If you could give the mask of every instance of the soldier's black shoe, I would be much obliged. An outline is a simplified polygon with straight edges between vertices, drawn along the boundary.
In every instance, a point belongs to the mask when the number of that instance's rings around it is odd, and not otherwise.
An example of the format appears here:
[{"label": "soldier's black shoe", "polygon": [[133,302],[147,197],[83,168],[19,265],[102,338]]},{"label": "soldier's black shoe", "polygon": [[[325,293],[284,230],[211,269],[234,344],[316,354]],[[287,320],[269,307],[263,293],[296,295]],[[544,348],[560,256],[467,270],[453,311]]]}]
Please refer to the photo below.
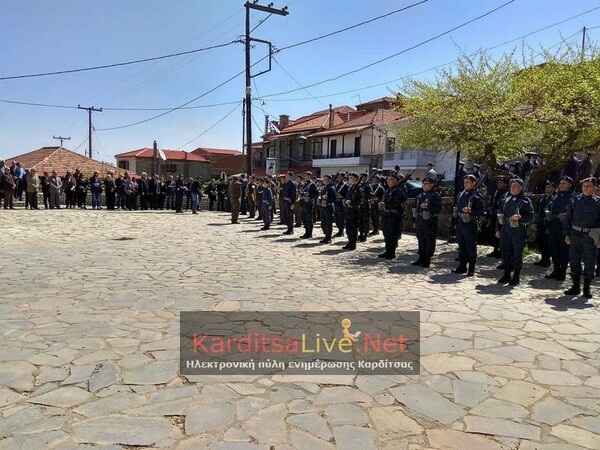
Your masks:
[{"label": "soldier's black shoe", "polygon": [[461,265],[451,271],[453,273],[459,274],[463,274],[467,273],[467,267]]},{"label": "soldier's black shoe", "polygon": [[558,275],[556,271],[555,270],[550,273],[545,275],[544,278],[549,279],[556,279],[557,275]]},{"label": "soldier's black shoe", "polygon": [[499,270],[504,270],[505,268],[504,264],[502,263],[495,268]]},{"label": "soldier's black shoe", "polygon": [[514,286],[519,285],[520,283],[520,269],[516,269],[514,272],[513,276],[509,282],[509,285]]},{"label": "soldier's black shoe", "polygon": [[566,267],[558,271],[555,277],[556,280],[561,281],[565,281],[566,277]]},{"label": "soldier's black shoe", "polygon": [[293,230],[288,230],[282,233],[284,235],[291,235],[293,234]]},{"label": "soldier's black shoe", "polygon": [[572,276],[573,280],[573,284],[571,288],[565,291],[564,292],[565,295],[578,295],[581,293],[580,286],[580,276]]},{"label": "soldier's black shoe", "polygon": [[269,227],[263,226],[263,227],[259,229],[262,231],[269,230]]},{"label": "soldier's black shoe", "polygon": [[300,236],[300,239],[307,239],[312,238],[312,235],[307,234],[303,234],[305,235]]},{"label": "soldier's black shoe", "polygon": [[591,288],[591,282],[592,280],[588,278],[585,278],[584,280],[583,295],[586,299],[590,299],[593,298],[590,288]]},{"label": "soldier's black shoe", "polygon": [[411,265],[416,266],[422,265],[424,262],[423,260],[419,259],[411,263]]},{"label": "soldier's black shoe", "polygon": [[363,237],[359,237],[358,241],[361,242],[365,242],[367,241],[367,237],[365,236],[361,236]]},{"label": "soldier's black shoe", "polygon": [[327,237],[319,241],[320,243],[327,244],[332,242],[331,238],[327,238]]},{"label": "soldier's black shoe", "polygon": [[493,251],[486,256],[490,257],[494,257],[495,258],[500,257],[500,255],[501,255],[499,251],[495,250]]},{"label": "soldier's black shoe", "polygon": [[368,234],[371,236],[379,235],[379,231],[378,230],[374,230]]},{"label": "soldier's black shoe", "polygon": [[469,263],[468,270],[466,275],[467,277],[474,276],[475,268],[475,264],[473,263]]},{"label": "soldier's black shoe", "polygon": [[302,227],[302,225],[300,224],[295,224],[294,227],[297,228]]},{"label": "soldier's black shoe", "polygon": [[430,261],[428,260],[426,260],[420,265],[424,268],[429,268],[430,266]]},{"label": "soldier's black shoe", "polygon": [[389,254],[388,252],[383,252],[385,253],[378,254],[378,257],[382,258],[386,258]]},{"label": "soldier's black shoe", "polygon": [[348,243],[348,244],[342,247],[342,249],[347,250],[355,250],[357,245],[353,244]]},{"label": "soldier's black shoe", "polygon": [[344,234],[343,231],[340,231],[333,236],[337,237],[343,237]]},{"label": "soldier's black shoe", "polygon": [[511,273],[509,270],[505,270],[503,275],[497,282],[498,284],[502,284],[507,283],[511,281]]}]

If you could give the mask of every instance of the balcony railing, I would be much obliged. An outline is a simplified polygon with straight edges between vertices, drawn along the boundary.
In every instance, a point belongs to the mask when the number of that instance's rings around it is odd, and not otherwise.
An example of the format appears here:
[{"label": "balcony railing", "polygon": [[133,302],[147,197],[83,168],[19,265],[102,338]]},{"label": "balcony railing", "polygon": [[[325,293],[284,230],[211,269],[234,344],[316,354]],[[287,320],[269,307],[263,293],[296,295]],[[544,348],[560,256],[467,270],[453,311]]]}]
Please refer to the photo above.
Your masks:
[{"label": "balcony railing", "polygon": [[327,159],[346,158],[350,158],[359,157],[353,153],[347,153],[345,154],[338,154],[334,156],[326,155],[315,155],[314,154],[313,159]]}]

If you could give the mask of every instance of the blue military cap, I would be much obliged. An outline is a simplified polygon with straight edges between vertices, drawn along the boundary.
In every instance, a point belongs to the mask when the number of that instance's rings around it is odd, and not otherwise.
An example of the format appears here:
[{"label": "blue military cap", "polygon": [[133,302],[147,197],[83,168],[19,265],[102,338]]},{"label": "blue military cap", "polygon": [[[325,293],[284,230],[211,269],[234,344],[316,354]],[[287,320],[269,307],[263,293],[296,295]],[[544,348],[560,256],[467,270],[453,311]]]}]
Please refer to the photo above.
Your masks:
[{"label": "blue military cap", "polygon": [[559,181],[563,181],[563,180],[567,181],[572,184],[573,184],[573,179],[570,177],[566,175],[560,177]]},{"label": "blue military cap", "polygon": [[586,182],[594,183],[593,184],[595,187],[597,184],[597,179],[594,177],[590,177],[583,179],[581,182],[582,184]]}]

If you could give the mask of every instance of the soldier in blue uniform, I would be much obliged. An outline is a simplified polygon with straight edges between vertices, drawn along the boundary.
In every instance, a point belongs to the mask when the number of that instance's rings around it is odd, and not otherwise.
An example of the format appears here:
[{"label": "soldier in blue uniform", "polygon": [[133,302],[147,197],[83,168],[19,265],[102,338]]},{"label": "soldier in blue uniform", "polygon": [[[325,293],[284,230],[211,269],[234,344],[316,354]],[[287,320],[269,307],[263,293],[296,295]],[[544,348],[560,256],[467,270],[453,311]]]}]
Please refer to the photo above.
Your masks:
[{"label": "soldier in blue uniform", "polygon": [[464,177],[464,189],[458,197],[454,215],[456,219],[456,238],[459,249],[459,266],[451,272],[453,273],[462,274],[466,273],[468,277],[474,275],[477,256],[477,221],[484,211],[484,205],[482,199],[475,190],[477,179],[476,175],[470,174]]},{"label": "soldier in blue uniform", "polygon": [[294,222],[294,215],[292,210],[292,206],[297,197],[297,188],[295,183],[293,180],[293,172],[288,172],[285,176],[285,182],[283,185],[281,195],[282,200],[281,205],[281,210],[282,220],[285,225],[287,225],[287,230],[282,234],[289,235],[293,234]]},{"label": "soldier in blue uniform", "polygon": [[597,248],[600,236],[600,198],[594,195],[594,188],[597,184],[597,178],[589,177],[581,181],[582,193],[572,198],[567,207],[566,217],[563,226],[565,237],[565,242],[570,245],[569,252],[569,260],[573,285],[569,290],[565,291],[565,295],[579,295],[581,291],[580,284],[582,272],[581,262],[585,265],[583,271],[584,279],[583,296],[588,299],[592,297],[590,289],[595,272],[595,266],[597,255]]},{"label": "soldier in blue uniform", "polygon": [[305,234],[300,237],[302,239],[312,238],[312,234],[314,225],[313,219],[314,221],[313,211],[315,202],[319,195],[318,189],[312,178],[312,172],[306,172],[304,177],[305,181],[300,189],[302,216],[302,220],[305,230]]},{"label": "soldier in blue uniform", "polygon": [[415,207],[412,212],[415,223],[416,236],[418,240],[418,259],[410,264],[426,268],[430,267],[431,258],[435,252],[436,242],[436,238],[438,227],[438,215],[442,207],[441,195],[433,189],[437,181],[432,178],[424,178],[422,182],[423,191],[416,198],[415,203]]},{"label": "soldier in blue uniform", "polygon": [[513,178],[510,182],[510,194],[506,195],[498,215],[497,228],[496,235],[500,240],[504,270],[504,274],[498,281],[498,283],[508,283],[514,286],[520,284],[520,274],[523,264],[523,252],[526,245],[527,237],[526,225],[533,219],[534,212],[531,200],[524,195],[524,183],[522,179],[518,178]]},{"label": "soldier in blue uniform", "polygon": [[403,205],[406,200],[406,196],[405,192],[399,184],[400,180],[400,175],[394,172],[388,176],[387,181],[388,189],[385,193],[379,205],[381,213],[382,227],[385,243],[385,252],[377,256],[387,259],[395,259],[398,242],[402,228],[403,212]]},{"label": "soldier in blue uniform", "polygon": [[348,184],[344,181],[345,174],[340,172],[336,175],[337,180],[334,186],[336,193],[335,212],[335,222],[338,229],[337,237],[341,237],[344,235],[345,223],[345,213],[344,202],[349,188]]},{"label": "soldier in blue uniform", "polygon": [[540,251],[541,255],[540,261],[535,262],[534,265],[545,267],[549,267],[551,263],[550,258],[550,252],[548,244],[548,236],[546,224],[546,216],[545,212],[547,209],[556,190],[556,185],[550,181],[546,181],[544,195],[537,204],[535,220],[537,225],[536,236],[536,242]]},{"label": "soldier in blue uniform", "polygon": [[348,243],[341,249],[348,250],[355,250],[358,238],[359,216],[359,208],[361,203],[362,197],[360,189],[358,187],[358,174],[353,172],[348,175],[349,186],[344,203],[346,209],[345,214],[346,224],[346,234],[348,238]]},{"label": "soldier in blue uniform", "polygon": [[552,243],[550,247],[550,253],[553,265],[553,271],[549,274],[545,275],[545,279],[554,279],[561,281],[565,281],[569,258],[569,247],[564,238],[563,229],[563,222],[565,221],[567,205],[570,201],[572,197],[572,193],[573,181],[571,177],[565,175],[560,178],[558,190],[552,197],[546,210],[546,226],[548,234],[548,241]]},{"label": "soldier in blue uniform", "polygon": [[334,212],[334,204],[336,197],[336,192],[332,184],[332,177],[326,174],[323,178],[323,187],[319,194],[318,202],[320,210],[320,222],[325,237],[319,242],[325,244],[331,243],[333,230]]},{"label": "soldier in blue uniform", "polygon": [[379,233],[381,217],[380,216],[380,212],[378,204],[382,200],[385,190],[382,184],[382,178],[378,174],[374,174],[371,179],[371,188],[372,196],[370,200],[371,205],[370,208],[371,223],[374,230],[369,235],[378,235]]},{"label": "soldier in blue uniform", "polygon": [[260,192],[260,197],[258,197],[261,202],[260,204],[261,216],[264,225],[260,230],[269,230],[272,219],[271,210],[272,209],[273,195],[270,184],[269,180],[265,178],[261,181],[262,188],[256,193]]},{"label": "soldier in blue uniform", "polygon": [[499,239],[495,237],[497,226],[497,215],[503,204],[504,198],[507,194],[508,180],[503,177],[498,177],[497,182],[497,188],[492,196],[489,207],[487,212],[489,229],[492,235],[494,245],[493,247],[493,251],[486,256],[499,258],[501,255]]},{"label": "soldier in blue uniform", "polygon": [[366,242],[369,230],[370,214],[370,200],[372,196],[371,188],[368,182],[368,173],[364,171],[360,176],[357,187],[361,194],[361,198],[359,208],[359,236],[358,238],[359,242]]}]

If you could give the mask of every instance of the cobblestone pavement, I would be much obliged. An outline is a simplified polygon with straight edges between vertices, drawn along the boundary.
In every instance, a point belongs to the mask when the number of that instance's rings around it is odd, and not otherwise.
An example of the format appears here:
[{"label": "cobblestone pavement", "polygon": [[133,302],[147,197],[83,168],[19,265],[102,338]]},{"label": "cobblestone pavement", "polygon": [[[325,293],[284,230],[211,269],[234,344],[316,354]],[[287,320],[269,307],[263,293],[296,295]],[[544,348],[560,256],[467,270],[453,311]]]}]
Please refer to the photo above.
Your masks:
[{"label": "cobblestone pavement", "polygon": [[[71,449],[166,448],[189,449],[357,449],[564,450],[600,448],[600,309],[597,301],[571,303],[560,296],[559,284],[541,279],[542,269],[527,264],[522,287],[511,289],[495,285],[497,261],[484,257],[478,276],[468,279],[447,273],[455,265],[452,245],[441,244],[431,271],[411,267],[415,237],[403,236],[399,260],[388,262],[375,257],[382,247],[381,237],[360,245],[359,250],[348,254],[341,251],[342,239],[327,247],[281,234],[280,227],[258,233],[259,222],[242,219],[242,225],[228,225],[228,216],[222,213],[174,214],[165,212],[47,211],[15,210],[0,214],[0,246],[3,254],[0,275],[0,449]],[[178,313],[182,310],[333,310],[420,310],[422,322],[422,376],[178,377]]]}]

